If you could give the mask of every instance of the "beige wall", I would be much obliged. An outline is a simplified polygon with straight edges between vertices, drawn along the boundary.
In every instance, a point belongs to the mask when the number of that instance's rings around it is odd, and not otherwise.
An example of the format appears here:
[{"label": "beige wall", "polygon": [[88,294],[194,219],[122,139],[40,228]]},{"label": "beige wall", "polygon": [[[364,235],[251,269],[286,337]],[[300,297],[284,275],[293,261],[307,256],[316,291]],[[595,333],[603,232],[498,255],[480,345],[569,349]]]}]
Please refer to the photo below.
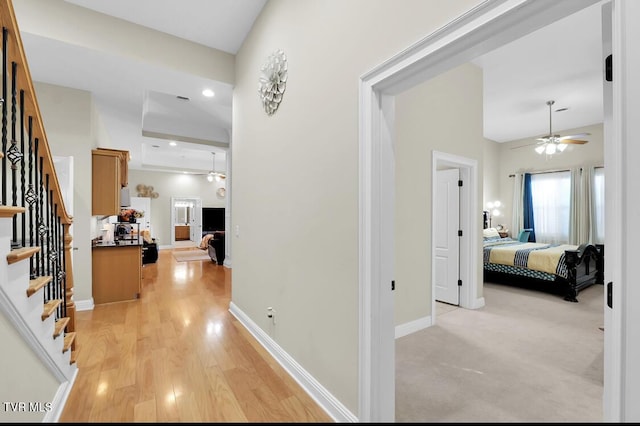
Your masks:
[{"label": "beige wall", "polygon": [[176,70],[232,84],[234,80],[234,58],[231,54],[161,32],[108,16],[95,11],[72,4],[63,0],[12,0],[21,32],[38,35],[99,51],[123,53],[133,59],[163,66],[168,65]]},{"label": "beige wall", "polygon": [[483,166],[483,191],[479,199],[481,203],[481,210],[486,210],[487,203],[502,199],[502,195],[500,192],[499,178],[500,174],[500,144],[487,139],[485,139],[483,145],[484,145]]},{"label": "beige wall", "polygon": [[[239,233],[233,237],[233,302],[344,405],[357,415],[358,393],[358,79],[367,71],[439,28],[480,1],[438,1],[406,0],[402,2],[383,0],[372,2],[364,0],[270,0],[236,58],[236,86],[234,91],[232,152],[233,172],[232,224]],[[280,109],[272,116],[265,115],[256,91],[260,70],[268,56],[278,49],[283,49],[288,58],[289,80]],[[273,325],[266,315],[268,305],[278,312],[278,325]]]},{"label": "beige wall", "polygon": [[[533,137],[505,143],[488,142],[485,149],[485,176],[493,174],[490,164],[498,158],[498,173],[497,185],[488,181],[485,187],[485,202],[499,199],[505,206],[501,209],[503,217],[493,219],[492,224],[506,224],[511,232],[511,235],[517,234],[518,230],[512,230],[513,178],[508,176],[514,173],[557,170],[567,170],[574,167],[585,166],[604,166],[603,127],[601,123],[588,126],[559,132],[563,135],[590,133],[589,137],[581,138],[588,140],[588,144],[578,145],[568,145],[564,152],[549,157],[537,154],[534,150],[535,146],[522,146],[537,142]],[[487,197],[487,194],[500,194],[497,198]]]},{"label": "beige wall", "polygon": [[[433,150],[479,161],[477,170],[482,170],[483,149],[482,126],[482,71],[473,64],[465,64],[435,78],[396,97],[396,208],[395,212],[396,228],[396,265],[395,324],[399,325],[431,315],[431,291],[432,161]],[[477,190],[481,194],[482,183],[478,181]],[[482,282],[480,274],[476,272],[478,283]]]},{"label": "beige wall", "polygon": [[73,237],[72,246],[72,254],[74,285],[74,300],[83,300],[91,298],[92,273],[91,268],[91,239],[96,236],[95,220],[91,214],[92,198],[91,175],[91,150],[104,135],[99,128],[90,92],[36,82],[34,85],[51,152],[55,156],[70,156],[74,157],[73,202],[73,223],[70,229]]},{"label": "beige wall", "polygon": [[225,199],[218,196],[215,191],[221,186],[225,186],[224,182],[208,182],[204,176],[189,175],[174,173],[155,172],[138,170],[129,170],[129,185],[132,196],[137,196],[136,190],[137,184],[151,185],[158,194],[157,198],[151,200],[151,216],[153,233],[152,237],[156,238],[157,242],[161,247],[171,245],[171,197],[196,197],[201,198],[203,207],[225,207]]},{"label": "beige wall", "polygon": [[8,319],[0,311],[0,335],[2,339],[2,362],[0,362],[0,375],[1,379],[0,392],[0,422],[4,423],[33,422],[31,423],[42,422],[46,412],[11,411],[5,408],[4,403],[39,403],[43,405],[53,401],[60,384],[47,367],[35,354],[33,350]]}]

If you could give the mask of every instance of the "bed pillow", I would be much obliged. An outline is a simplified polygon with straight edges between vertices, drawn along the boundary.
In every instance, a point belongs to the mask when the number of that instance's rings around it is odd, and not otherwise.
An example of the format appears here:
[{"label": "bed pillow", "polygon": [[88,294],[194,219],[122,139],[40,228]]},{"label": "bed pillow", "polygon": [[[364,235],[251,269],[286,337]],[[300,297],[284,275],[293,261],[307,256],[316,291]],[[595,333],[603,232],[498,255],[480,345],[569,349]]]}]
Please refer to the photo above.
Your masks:
[{"label": "bed pillow", "polygon": [[494,237],[500,238],[500,236],[498,230],[495,228],[487,228],[483,230],[483,236],[485,240],[488,238],[496,238]]}]

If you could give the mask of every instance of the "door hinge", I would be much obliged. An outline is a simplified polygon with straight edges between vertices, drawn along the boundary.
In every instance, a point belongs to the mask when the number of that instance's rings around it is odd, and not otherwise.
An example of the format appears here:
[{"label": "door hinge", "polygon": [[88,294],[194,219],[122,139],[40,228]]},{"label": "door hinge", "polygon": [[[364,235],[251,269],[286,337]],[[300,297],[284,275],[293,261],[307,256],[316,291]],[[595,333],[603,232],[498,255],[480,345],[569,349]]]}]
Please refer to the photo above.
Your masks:
[{"label": "door hinge", "polygon": [[458,286],[462,286],[462,281],[460,278],[458,281]]},{"label": "door hinge", "polygon": [[612,287],[613,283],[611,282],[610,281],[607,285],[607,304],[609,308],[612,308],[612,302],[613,304],[612,298],[613,300]]},{"label": "door hinge", "polygon": [[458,186],[461,187],[463,186],[463,182],[462,180],[458,180]]},{"label": "door hinge", "polygon": [[458,230],[458,236],[461,237],[463,236],[463,232],[462,230]]},{"label": "door hinge", "polygon": [[395,280],[392,280],[391,283],[391,289],[392,291],[395,290]]},{"label": "door hinge", "polygon": [[611,54],[606,57],[605,62],[605,77],[606,81],[610,82],[614,79],[613,78],[612,72],[613,74],[612,65],[612,56]]}]

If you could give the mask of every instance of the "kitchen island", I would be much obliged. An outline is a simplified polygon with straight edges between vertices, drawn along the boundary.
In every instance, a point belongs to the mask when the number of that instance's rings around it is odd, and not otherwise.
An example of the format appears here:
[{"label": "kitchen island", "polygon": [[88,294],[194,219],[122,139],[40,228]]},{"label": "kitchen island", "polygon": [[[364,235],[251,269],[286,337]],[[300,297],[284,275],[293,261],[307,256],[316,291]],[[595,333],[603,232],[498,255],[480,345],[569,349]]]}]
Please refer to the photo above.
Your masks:
[{"label": "kitchen island", "polygon": [[103,243],[98,240],[93,243],[92,248],[92,292],[95,305],[99,304],[139,299],[142,276],[142,243],[137,239],[133,240],[121,240],[109,243]]}]

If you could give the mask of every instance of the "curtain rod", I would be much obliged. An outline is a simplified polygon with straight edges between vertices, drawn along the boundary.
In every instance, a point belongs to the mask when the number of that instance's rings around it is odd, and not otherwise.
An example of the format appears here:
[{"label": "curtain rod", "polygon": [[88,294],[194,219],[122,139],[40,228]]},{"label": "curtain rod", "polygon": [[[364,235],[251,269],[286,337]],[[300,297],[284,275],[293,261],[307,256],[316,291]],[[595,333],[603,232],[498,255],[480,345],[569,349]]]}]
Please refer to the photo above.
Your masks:
[{"label": "curtain rod", "polygon": [[[533,174],[543,174],[550,173],[567,172],[571,170],[569,169],[556,169],[552,170],[549,170],[533,172],[519,172],[522,174],[526,173]],[[595,165],[594,168],[602,168],[605,166]],[[515,177],[515,174],[509,174],[508,177]],[[581,169],[585,167],[580,167],[580,169]]]}]

